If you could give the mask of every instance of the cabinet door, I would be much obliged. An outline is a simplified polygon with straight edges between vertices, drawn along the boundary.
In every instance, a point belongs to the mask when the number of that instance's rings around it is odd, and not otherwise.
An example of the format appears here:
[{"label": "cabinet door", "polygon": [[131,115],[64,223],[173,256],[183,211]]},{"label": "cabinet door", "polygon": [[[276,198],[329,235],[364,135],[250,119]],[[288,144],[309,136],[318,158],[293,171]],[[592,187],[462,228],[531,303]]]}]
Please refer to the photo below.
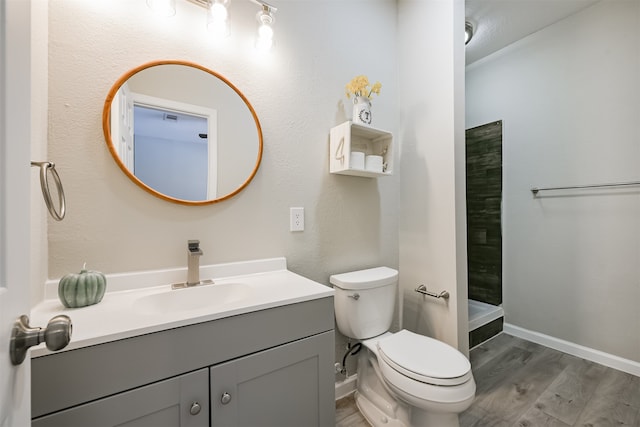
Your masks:
[{"label": "cabinet door", "polygon": [[288,427],[335,426],[335,408],[333,364],[334,334],[330,331],[218,365],[211,368],[211,405],[212,427],[232,427]]},{"label": "cabinet door", "polygon": [[[122,393],[73,408],[38,418],[33,420],[32,427],[109,427],[114,426],[143,427],[205,427],[209,426],[208,381],[208,368],[194,372]],[[199,413],[192,416],[191,411]]]}]

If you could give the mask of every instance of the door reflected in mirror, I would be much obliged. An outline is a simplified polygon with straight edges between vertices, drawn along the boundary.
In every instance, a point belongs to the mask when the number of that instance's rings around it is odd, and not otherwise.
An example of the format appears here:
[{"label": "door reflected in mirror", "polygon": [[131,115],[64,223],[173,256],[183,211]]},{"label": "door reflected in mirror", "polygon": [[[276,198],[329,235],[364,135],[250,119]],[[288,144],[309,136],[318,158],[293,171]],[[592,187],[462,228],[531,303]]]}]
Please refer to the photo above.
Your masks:
[{"label": "door reflected in mirror", "polygon": [[208,204],[224,200],[240,192],[254,177],[260,164],[262,152],[262,136],[260,124],[254,110],[244,95],[224,77],[196,64],[179,61],[159,61],[143,65],[127,73],[114,84],[106,99],[103,114],[103,126],[106,142],[115,161],[127,176],[143,189],[163,199],[182,204]]}]

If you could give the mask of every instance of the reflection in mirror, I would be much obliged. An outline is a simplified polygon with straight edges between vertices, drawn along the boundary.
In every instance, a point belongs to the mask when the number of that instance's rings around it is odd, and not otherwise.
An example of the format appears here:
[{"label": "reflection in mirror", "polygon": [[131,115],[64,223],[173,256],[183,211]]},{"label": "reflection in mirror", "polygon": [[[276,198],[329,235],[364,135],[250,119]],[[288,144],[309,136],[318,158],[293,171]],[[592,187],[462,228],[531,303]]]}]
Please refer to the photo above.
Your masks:
[{"label": "reflection in mirror", "polygon": [[124,75],[112,88],[107,97],[103,113],[103,127],[108,147],[118,165],[135,183],[156,196],[181,204],[206,204],[221,201],[239,193],[251,180],[259,168],[262,152],[262,132],[255,111],[241,92],[220,75],[199,65],[180,61],[159,61],[141,66]]}]

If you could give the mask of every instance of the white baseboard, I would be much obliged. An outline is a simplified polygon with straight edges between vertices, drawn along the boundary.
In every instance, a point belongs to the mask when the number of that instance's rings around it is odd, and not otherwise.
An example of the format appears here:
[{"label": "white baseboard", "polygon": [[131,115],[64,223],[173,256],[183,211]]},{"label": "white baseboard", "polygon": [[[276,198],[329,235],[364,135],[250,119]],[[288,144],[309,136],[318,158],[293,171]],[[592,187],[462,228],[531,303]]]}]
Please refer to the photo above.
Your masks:
[{"label": "white baseboard", "polygon": [[528,330],[508,323],[504,323],[503,328],[503,332],[513,336],[527,340],[560,351],[616,369],[640,377],[640,363],[632,360],[626,359],[594,349],[570,342],[537,332]]},{"label": "white baseboard", "polygon": [[352,393],[356,390],[356,386],[357,374],[353,374],[341,382],[335,382],[335,399],[336,401],[342,398],[347,396]]}]

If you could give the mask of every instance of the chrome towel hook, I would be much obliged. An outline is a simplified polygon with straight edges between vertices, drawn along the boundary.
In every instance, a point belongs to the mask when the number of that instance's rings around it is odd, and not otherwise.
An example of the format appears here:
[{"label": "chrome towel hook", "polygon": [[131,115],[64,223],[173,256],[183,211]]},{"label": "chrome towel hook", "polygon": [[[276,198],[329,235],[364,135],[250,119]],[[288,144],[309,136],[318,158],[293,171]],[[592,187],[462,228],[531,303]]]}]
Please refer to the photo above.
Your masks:
[{"label": "chrome towel hook", "polygon": [[[45,203],[51,215],[55,220],[60,221],[65,217],[66,209],[66,203],[62,184],[53,162],[37,162],[31,161],[31,167],[40,167],[40,182]],[[57,212],[52,199],[48,181],[48,171],[51,170],[51,171],[58,195],[58,200],[59,210]]]}]

